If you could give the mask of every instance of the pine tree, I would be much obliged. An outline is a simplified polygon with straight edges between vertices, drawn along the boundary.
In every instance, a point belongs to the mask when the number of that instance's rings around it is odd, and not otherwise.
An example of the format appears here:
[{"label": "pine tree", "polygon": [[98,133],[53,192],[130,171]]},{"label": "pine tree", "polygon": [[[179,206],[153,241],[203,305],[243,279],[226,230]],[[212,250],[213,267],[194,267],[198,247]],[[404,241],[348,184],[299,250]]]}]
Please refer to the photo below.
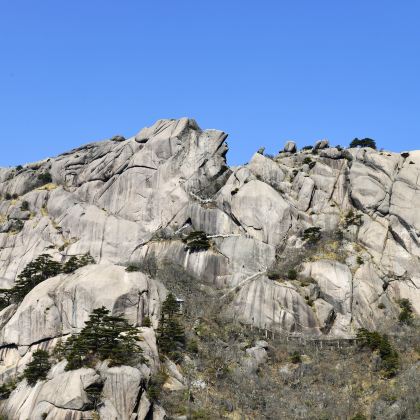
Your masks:
[{"label": "pine tree", "polygon": [[71,256],[69,260],[65,263],[64,264],[62,270],[65,273],[71,273],[84,266],[95,263],[95,260],[89,255],[91,254],[84,254],[86,255],[78,256]]},{"label": "pine tree", "polygon": [[49,278],[53,277],[61,273],[62,268],[60,263],[53,260],[51,256],[46,254],[42,254],[33,261],[27,265],[17,278],[16,284],[11,290],[14,302],[20,302],[35,286]]},{"label": "pine tree", "polygon": [[50,255],[46,254],[42,254],[33,261],[28,264],[18,276],[14,287],[10,289],[0,289],[0,310],[8,306],[13,302],[17,303],[21,302],[24,298],[35,286],[44,281],[61,273],[70,273],[83,266],[95,263],[94,259],[88,254],[80,256],[73,256],[64,264],[54,261]]},{"label": "pine tree", "polygon": [[411,325],[413,321],[413,310],[412,305],[409,299],[403,298],[398,301],[401,311],[399,315],[399,319],[400,323],[408,325]]},{"label": "pine tree", "polygon": [[0,311],[10,305],[13,299],[14,295],[12,289],[0,289]]},{"label": "pine tree", "polygon": [[191,252],[196,252],[205,251],[209,249],[211,245],[209,240],[205,232],[201,231],[194,231],[196,232],[191,232],[187,237],[183,239],[183,241],[186,245],[186,249],[190,251]]},{"label": "pine tree", "polygon": [[138,329],[130,325],[126,319],[120,316],[114,316],[110,315],[110,311],[104,307],[94,309],[85,326],[79,334],[71,336],[62,346],[61,353],[68,361],[67,370],[77,369],[83,366],[88,366],[93,364],[97,359],[102,360],[109,360],[109,366],[127,364],[136,361],[142,361],[141,355],[142,351],[137,342],[141,340]]},{"label": "pine tree", "polygon": [[38,380],[44,380],[46,377],[51,367],[51,364],[49,360],[49,355],[47,351],[43,350],[38,350],[33,353],[33,360],[29,363],[24,371],[23,375],[27,380],[28,384],[32,386],[35,385]]},{"label": "pine tree", "polygon": [[157,340],[160,351],[176,361],[181,358],[181,354],[180,350],[185,347],[185,334],[180,319],[179,306],[174,295],[170,292],[162,305],[162,311],[158,329],[157,330],[158,339]]},{"label": "pine tree", "polygon": [[350,144],[350,148],[361,147],[369,147],[375,149],[376,149],[376,143],[373,139],[367,138],[362,139],[354,138]]}]

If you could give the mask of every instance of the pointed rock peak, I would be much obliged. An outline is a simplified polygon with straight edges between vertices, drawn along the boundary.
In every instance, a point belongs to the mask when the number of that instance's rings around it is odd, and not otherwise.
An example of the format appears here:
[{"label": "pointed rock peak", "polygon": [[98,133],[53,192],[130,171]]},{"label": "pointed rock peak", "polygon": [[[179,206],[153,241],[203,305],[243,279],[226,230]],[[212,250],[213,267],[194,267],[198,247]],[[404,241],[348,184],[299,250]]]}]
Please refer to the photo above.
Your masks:
[{"label": "pointed rock peak", "polygon": [[177,119],[164,119],[158,120],[155,124],[150,127],[146,127],[141,130],[135,137],[135,141],[139,143],[146,143],[150,138],[155,137],[159,135],[159,137],[174,137],[178,136],[188,129],[196,131],[202,131],[194,119],[185,118]]}]

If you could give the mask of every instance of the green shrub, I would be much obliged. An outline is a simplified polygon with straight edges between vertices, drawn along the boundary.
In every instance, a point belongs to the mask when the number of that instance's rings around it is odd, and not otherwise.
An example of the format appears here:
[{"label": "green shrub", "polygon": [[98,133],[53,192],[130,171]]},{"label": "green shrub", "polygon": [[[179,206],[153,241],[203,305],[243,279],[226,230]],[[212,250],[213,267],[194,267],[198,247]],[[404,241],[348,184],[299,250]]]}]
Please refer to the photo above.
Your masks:
[{"label": "green shrub", "polygon": [[318,242],[321,238],[321,228],[319,227],[310,227],[303,232],[302,236],[303,240],[307,241],[310,244],[314,244]]},{"label": "green shrub", "polygon": [[[10,395],[17,386],[17,381],[15,380],[10,380],[12,381],[4,382],[4,383],[0,385],[0,401],[3,400],[8,399]],[[1,420],[1,416],[0,418]]]},{"label": "green shrub", "polygon": [[5,195],[5,199],[7,200],[11,200],[12,199],[12,195],[10,193],[6,193]]},{"label": "green shrub", "polygon": [[351,418],[351,420],[367,420],[366,416],[362,415],[364,414],[358,413],[356,415]]},{"label": "green shrub", "polygon": [[360,214],[355,214],[353,210],[349,210],[345,217],[345,222],[344,224],[346,228],[352,225],[359,226],[363,225],[362,224],[362,215]]},{"label": "green shrub", "polygon": [[287,275],[288,279],[292,280],[296,280],[297,278],[297,273],[295,269],[289,269]]},{"label": "green shrub", "polygon": [[193,339],[189,339],[187,343],[186,350],[190,353],[192,353],[197,354],[199,351],[198,343],[197,340]]},{"label": "green shrub", "polygon": [[302,359],[300,353],[296,351],[295,351],[290,355],[290,359],[291,363],[296,364],[298,364],[302,362]]},{"label": "green shrub", "polygon": [[302,146],[302,150],[312,150],[313,148],[313,146],[308,145],[303,147]]},{"label": "green shrub", "polygon": [[37,381],[46,379],[47,374],[51,367],[51,364],[49,360],[49,355],[47,351],[43,350],[38,350],[33,353],[33,360],[28,364],[23,373],[24,379],[25,377],[30,386],[36,385]]},{"label": "green shrub", "polygon": [[142,323],[142,327],[148,327],[148,328],[152,327],[152,323],[150,317],[147,316],[143,318]]},{"label": "green shrub", "polygon": [[125,271],[128,272],[136,272],[140,271],[140,268],[136,266],[132,265],[130,265],[126,267]]},{"label": "green shrub", "polygon": [[399,319],[400,323],[408,325],[412,324],[413,320],[413,309],[411,303],[408,299],[404,298],[399,300],[398,303],[401,309],[401,311],[399,315]]},{"label": "green shrub", "polygon": [[186,249],[190,251],[191,252],[198,252],[208,250],[210,247],[210,242],[205,232],[199,231],[194,231],[196,232],[191,232],[183,241],[186,245]]},{"label": "green shrub", "polygon": [[159,400],[163,387],[164,384],[168,378],[168,376],[166,372],[162,369],[159,370],[159,371],[150,378],[147,388],[147,395],[149,399],[151,402],[155,402]]},{"label": "green shrub", "polygon": [[14,220],[13,220],[10,228],[10,232],[15,233],[21,232],[24,227],[24,223],[22,220],[18,219]]},{"label": "green shrub", "polygon": [[101,398],[102,391],[104,386],[104,382],[97,382],[90,385],[86,388],[85,387],[85,391],[89,400],[89,404],[84,405],[84,410],[96,410],[100,402]]},{"label": "green shrub", "polygon": [[28,211],[29,209],[29,202],[25,200],[25,201],[22,202],[21,206],[21,210],[24,211]]},{"label": "green shrub", "polygon": [[38,180],[42,182],[43,184],[47,184],[52,183],[52,177],[50,173],[49,172],[45,172],[38,175]]},{"label": "green shrub", "polygon": [[281,278],[280,274],[277,270],[269,269],[271,270],[267,270],[267,277],[271,280],[277,280]]},{"label": "green shrub", "polygon": [[24,168],[23,167],[22,165],[18,165],[17,167],[16,165],[16,171],[20,171]]},{"label": "green shrub", "polygon": [[381,359],[381,367],[385,377],[389,378],[395,376],[399,367],[399,358],[398,354],[389,341],[388,337],[376,331],[371,332],[364,328],[360,328],[357,333],[357,337],[360,347],[366,347],[373,351],[378,351]]},{"label": "green shrub", "polygon": [[312,159],[311,158],[307,156],[307,157],[304,158],[303,163],[303,164],[307,164],[309,165],[312,161]]}]

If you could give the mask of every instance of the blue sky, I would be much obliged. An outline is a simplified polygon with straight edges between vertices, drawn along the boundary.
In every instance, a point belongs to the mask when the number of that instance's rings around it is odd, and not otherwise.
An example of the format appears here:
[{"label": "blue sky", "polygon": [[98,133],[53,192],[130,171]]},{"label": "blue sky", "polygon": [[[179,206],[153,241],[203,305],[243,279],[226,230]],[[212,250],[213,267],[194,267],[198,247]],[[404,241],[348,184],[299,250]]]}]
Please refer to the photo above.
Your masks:
[{"label": "blue sky", "polygon": [[54,155],[79,145],[119,134],[129,136],[160,118],[194,117],[202,128],[218,128],[229,133],[229,163],[245,163],[260,146],[265,146],[267,152],[276,153],[289,138],[303,146],[327,136],[332,144],[347,145],[355,137],[372,137],[382,147],[397,151],[420,148],[420,2],[416,0],[393,1],[385,0],[261,0],[257,1],[237,0],[164,0],[142,1],[76,0],[66,1],[0,0],[0,166],[15,165]]}]

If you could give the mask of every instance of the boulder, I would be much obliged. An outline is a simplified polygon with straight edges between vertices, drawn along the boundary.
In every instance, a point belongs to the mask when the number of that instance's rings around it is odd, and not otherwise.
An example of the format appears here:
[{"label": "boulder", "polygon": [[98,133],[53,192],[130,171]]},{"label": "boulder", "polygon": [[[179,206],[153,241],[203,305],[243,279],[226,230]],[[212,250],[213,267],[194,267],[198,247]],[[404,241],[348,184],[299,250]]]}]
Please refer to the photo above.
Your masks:
[{"label": "boulder", "polygon": [[284,152],[295,153],[297,150],[296,143],[293,141],[287,141],[284,147]]},{"label": "boulder", "polygon": [[329,147],[329,141],[326,139],[321,139],[323,140],[318,140],[315,144],[313,148],[313,150],[319,150],[324,149]]}]

